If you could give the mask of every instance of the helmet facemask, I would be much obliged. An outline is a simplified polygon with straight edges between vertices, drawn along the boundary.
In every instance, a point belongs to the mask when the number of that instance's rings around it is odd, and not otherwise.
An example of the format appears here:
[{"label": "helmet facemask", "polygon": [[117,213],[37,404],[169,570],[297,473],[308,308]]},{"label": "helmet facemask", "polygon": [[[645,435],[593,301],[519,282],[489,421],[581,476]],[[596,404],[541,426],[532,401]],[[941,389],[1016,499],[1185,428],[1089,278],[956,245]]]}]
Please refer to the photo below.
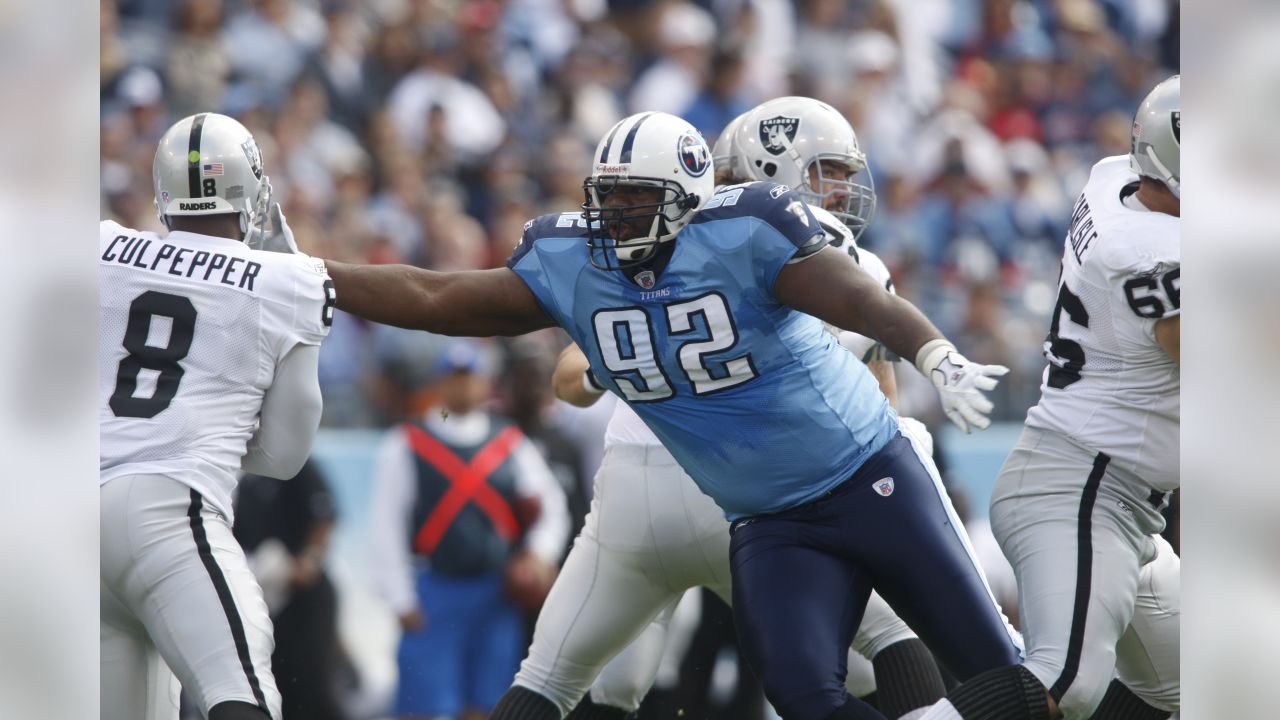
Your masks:
[{"label": "helmet facemask", "polygon": [[[873,178],[863,158],[851,155],[821,154],[814,157],[803,176],[804,180],[797,192],[806,203],[823,208],[839,218],[853,232],[855,241],[862,235],[874,216],[876,201]],[[860,176],[865,176],[865,183],[859,182]]]},{"label": "helmet facemask", "polygon": [[679,222],[697,206],[699,200],[694,196],[688,195],[677,182],[657,178],[600,175],[586,178],[583,185],[585,198],[582,208],[587,225],[587,237],[591,263],[598,268],[609,270],[623,269],[642,263],[651,257],[660,243],[672,240],[684,223]]}]

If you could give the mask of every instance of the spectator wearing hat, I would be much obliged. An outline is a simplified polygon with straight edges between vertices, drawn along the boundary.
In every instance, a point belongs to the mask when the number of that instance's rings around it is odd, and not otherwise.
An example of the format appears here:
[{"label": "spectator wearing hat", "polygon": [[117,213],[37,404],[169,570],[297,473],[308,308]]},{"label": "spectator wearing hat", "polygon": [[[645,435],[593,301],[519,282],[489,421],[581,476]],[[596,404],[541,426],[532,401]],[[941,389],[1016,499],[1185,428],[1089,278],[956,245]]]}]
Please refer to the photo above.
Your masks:
[{"label": "spectator wearing hat", "polygon": [[455,341],[444,348],[435,365],[434,401],[423,415],[390,431],[380,450],[375,468],[372,508],[371,571],[376,589],[396,613],[403,631],[398,652],[399,683],[394,710],[399,718],[484,718],[514,677],[525,646],[524,612],[537,608],[550,587],[569,526],[565,495],[540,454],[515,425],[485,408],[493,393],[490,359],[472,341]]}]

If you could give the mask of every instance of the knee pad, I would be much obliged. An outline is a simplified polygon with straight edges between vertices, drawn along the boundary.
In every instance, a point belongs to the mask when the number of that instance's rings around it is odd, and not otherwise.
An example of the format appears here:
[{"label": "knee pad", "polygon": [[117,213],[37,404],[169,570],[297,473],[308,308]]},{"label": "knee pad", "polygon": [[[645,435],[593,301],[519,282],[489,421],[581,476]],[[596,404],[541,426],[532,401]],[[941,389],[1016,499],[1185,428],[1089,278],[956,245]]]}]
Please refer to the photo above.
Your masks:
[{"label": "knee pad", "polygon": [[269,714],[261,708],[249,703],[238,701],[228,701],[219,703],[211,708],[208,715],[209,720],[272,720]]}]

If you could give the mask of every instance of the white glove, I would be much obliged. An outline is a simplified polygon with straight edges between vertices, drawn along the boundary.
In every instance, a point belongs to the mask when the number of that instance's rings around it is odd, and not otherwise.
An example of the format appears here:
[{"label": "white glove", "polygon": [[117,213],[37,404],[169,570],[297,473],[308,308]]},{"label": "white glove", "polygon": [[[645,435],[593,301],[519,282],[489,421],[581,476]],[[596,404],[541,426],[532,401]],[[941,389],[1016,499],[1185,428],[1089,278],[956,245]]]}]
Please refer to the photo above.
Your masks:
[{"label": "white glove", "polygon": [[268,251],[290,254],[297,254],[299,251],[291,229],[288,225],[282,212],[280,204],[276,202],[272,206],[269,212],[269,217],[271,225],[271,230],[264,233],[261,244],[261,249]]},{"label": "white glove", "polygon": [[933,340],[922,347],[917,357],[917,368],[932,381],[939,391],[944,412],[951,421],[966,433],[970,433],[970,426],[983,430],[989,426],[990,420],[987,416],[995,406],[982,392],[994,389],[998,383],[997,378],[1006,374],[1009,368],[999,365],[984,365],[970,361],[962,355],[946,340]]}]

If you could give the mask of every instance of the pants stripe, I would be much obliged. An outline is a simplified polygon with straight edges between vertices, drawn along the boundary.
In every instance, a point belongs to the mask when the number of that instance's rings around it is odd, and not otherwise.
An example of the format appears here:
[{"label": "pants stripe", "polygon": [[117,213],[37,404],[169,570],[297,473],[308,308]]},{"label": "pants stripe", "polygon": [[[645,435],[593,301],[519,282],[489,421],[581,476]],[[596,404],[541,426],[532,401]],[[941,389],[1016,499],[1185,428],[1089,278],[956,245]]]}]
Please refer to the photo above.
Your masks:
[{"label": "pants stripe", "polygon": [[248,643],[243,623],[234,603],[234,599],[227,581],[213,555],[204,526],[201,514],[203,503],[201,496],[196,490],[192,489],[188,515],[199,555],[212,581],[229,624],[240,662],[259,708],[270,715],[264,694],[253,666]]},{"label": "pants stripe", "polygon": [[1049,691],[1055,702],[1060,702],[1077,675],[1083,646],[1088,606],[1091,594],[1092,549],[1092,513],[1102,478],[1111,458],[1106,453],[1098,453],[1095,457],[1092,469],[1083,489],[1078,519],[1077,545],[1078,549],[1076,591],[1070,635],[1063,670]]}]

